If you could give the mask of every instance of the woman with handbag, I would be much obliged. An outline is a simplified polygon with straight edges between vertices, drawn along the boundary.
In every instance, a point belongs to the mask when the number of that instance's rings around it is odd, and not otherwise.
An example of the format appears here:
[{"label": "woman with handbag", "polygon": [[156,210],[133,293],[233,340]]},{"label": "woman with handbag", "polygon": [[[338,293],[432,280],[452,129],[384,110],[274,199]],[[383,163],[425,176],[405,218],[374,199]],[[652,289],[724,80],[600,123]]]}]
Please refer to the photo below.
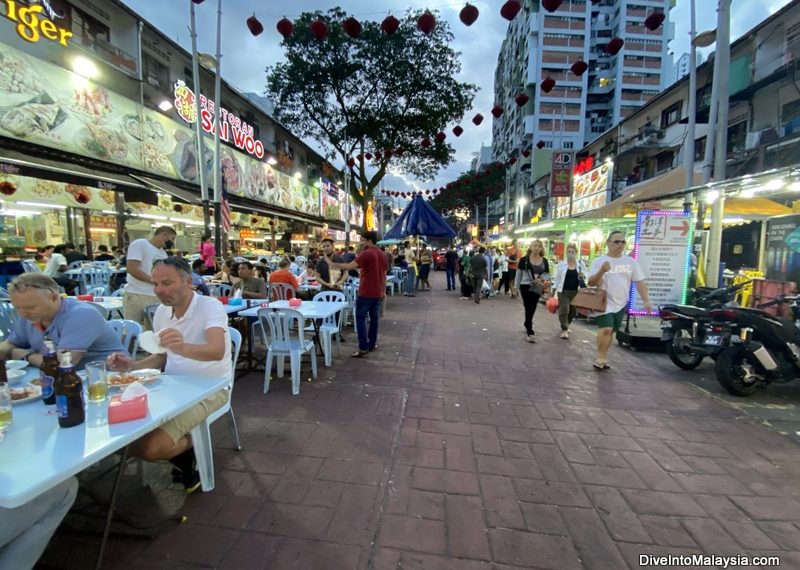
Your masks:
[{"label": "woman with handbag", "polygon": [[561,339],[569,339],[570,325],[576,314],[576,307],[571,304],[578,292],[579,288],[585,287],[586,269],[585,265],[577,256],[577,248],[573,243],[566,247],[566,259],[558,264],[555,275],[554,285],[558,300],[558,314],[562,332]]},{"label": "woman with handbag", "polygon": [[550,284],[549,264],[544,255],[544,246],[540,240],[534,240],[526,254],[519,262],[515,278],[515,288],[519,290],[524,306],[525,317],[524,324],[527,336],[527,342],[535,343],[533,324],[533,318],[541,296]]}]

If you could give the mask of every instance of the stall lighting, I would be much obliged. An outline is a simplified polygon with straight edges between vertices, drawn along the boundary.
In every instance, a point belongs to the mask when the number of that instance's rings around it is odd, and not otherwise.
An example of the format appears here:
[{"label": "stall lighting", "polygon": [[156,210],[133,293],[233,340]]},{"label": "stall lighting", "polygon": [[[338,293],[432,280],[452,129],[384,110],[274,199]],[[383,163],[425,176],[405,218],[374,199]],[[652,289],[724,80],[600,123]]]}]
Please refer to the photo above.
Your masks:
[{"label": "stall lighting", "polygon": [[300,178],[301,180],[302,176],[301,172],[298,171],[294,173],[294,178],[299,180]]},{"label": "stall lighting", "polygon": [[63,210],[66,209],[66,206],[57,204],[52,204],[36,202],[29,202],[21,201],[16,203],[19,205],[48,208],[59,209]]},{"label": "stall lighting", "polygon": [[745,198],[753,198],[755,194],[755,190],[751,189],[745,189],[747,190],[742,190],[740,193],[740,197]]},{"label": "stall lighting", "polygon": [[116,211],[106,210],[102,210],[102,213],[113,215],[116,215],[117,213]]},{"label": "stall lighting", "polygon": [[172,217],[168,220],[175,222],[183,223],[189,225],[197,225],[201,226],[205,223],[194,220],[186,218]]},{"label": "stall lighting", "polygon": [[267,159],[266,163],[272,166],[273,166],[277,164],[277,160],[272,156],[271,156]]},{"label": "stall lighting", "polygon": [[800,192],[800,181],[796,181],[792,183],[791,183],[788,188],[790,191],[799,192]]},{"label": "stall lighting", "polygon": [[141,218],[157,220],[165,220],[163,221],[169,220],[167,216],[156,215],[146,214],[138,214],[137,216]]},{"label": "stall lighting", "polygon": [[90,232],[93,233],[115,233],[116,231],[115,229],[105,228],[90,228]]},{"label": "stall lighting", "polygon": [[517,200],[518,207],[519,206],[523,206],[527,204],[527,199],[523,197],[522,197]]},{"label": "stall lighting", "polygon": [[72,69],[78,74],[88,79],[96,78],[99,75],[99,71],[94,62],[83,56],[76,56],[72,62]]},{"label": "stall lighting", "polygon": [[718,199],[720,195],[719,191],[715,190],[712,190],[707,193],[706,197],[706,201],[708,204],[712,204],[714,202]]},{"label": "stall lighting", "polygon": [[40,211],[27,210],[11,209],[7,209],[0,212],[1,215],[6,216],[16,217],[21,216],[29,216],[40,215],[43,213]]},{"label": "stall lighting", "polygon": [[163,112],[167,112],[173,108],[173,106],[171,102],[165,99],[158,104],[158,108]]},{"label": "stall lighting", "polygon": [[768,190],[780,190],[784,185],[784,181],[780,179],[773,179],[768,182],[764,187]]}]

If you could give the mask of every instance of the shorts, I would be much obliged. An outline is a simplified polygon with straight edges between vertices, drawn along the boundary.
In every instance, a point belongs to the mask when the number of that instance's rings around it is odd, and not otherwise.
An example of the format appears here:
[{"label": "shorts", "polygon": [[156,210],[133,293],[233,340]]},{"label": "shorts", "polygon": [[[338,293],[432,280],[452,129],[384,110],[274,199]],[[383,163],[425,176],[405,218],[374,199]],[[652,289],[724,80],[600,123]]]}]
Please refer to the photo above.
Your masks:
[{"label": "shorts", "polygon": [[623,321],[626,315],[627,307],[615,312],[607,313],[594,317],[598,328],[610,328],[615,332],[620,330]]},{"label": "shorts", "polygon": [[125,319],[134,321],[142,324],[145,330],[151,330],[151,324],[145,314],[146,307],[155,304],[157,305],[161,303],[156,296],[152,296],[124,291],[123,296],[123,313]]},{"label": "shorts", "polygon": [[228,400],[231,392],[227,389],[223,389],[194,405],[177,416],[158,427],[171,438],[174,443],[189,433],[212,413],[222,407]]}]

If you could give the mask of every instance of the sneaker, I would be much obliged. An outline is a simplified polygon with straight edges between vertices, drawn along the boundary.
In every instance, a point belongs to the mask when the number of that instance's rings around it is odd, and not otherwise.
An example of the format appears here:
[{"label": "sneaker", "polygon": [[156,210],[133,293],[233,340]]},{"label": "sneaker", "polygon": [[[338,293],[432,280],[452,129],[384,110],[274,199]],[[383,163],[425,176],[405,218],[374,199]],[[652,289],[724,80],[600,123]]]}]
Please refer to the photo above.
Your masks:
[{"label": "sneaker", "polygon": [[561,339],[568,339],[569,337],[569,332],[567,331],[563,331],[560,336]]},{"label": "sneaker", "polygon": [[568,327],[567,332],[568,333],[572,334],[571,333],[573,332],[570,327],[569,329]]},{"label": "sneaker", "polygon": [[535,343],[535,337],[533,334],[529,334],[528,336],[527,334],[527,341],[530,343]]},{"label": "sneaker", "polygon": [[192,471],[187,474],[183,479],[182,483],[186,494],[190,494],[196,491],[201,488],[201,481],[200,477],[199,472],[195,467]]}]

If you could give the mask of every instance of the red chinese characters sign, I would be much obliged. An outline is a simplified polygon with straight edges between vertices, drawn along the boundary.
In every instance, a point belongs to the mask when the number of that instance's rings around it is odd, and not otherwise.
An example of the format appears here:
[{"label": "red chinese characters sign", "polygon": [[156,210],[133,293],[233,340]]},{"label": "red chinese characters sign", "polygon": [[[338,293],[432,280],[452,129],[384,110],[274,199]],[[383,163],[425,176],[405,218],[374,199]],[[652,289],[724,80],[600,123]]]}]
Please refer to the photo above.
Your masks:
[{"label": "red chinese characters sign", "polygon": [[574,160],[574,154],[568,152],[556,151],[552,153],[551,174],[550,184],[551,192],[551,197],[569,197],[571,193],[572,171]]}]

